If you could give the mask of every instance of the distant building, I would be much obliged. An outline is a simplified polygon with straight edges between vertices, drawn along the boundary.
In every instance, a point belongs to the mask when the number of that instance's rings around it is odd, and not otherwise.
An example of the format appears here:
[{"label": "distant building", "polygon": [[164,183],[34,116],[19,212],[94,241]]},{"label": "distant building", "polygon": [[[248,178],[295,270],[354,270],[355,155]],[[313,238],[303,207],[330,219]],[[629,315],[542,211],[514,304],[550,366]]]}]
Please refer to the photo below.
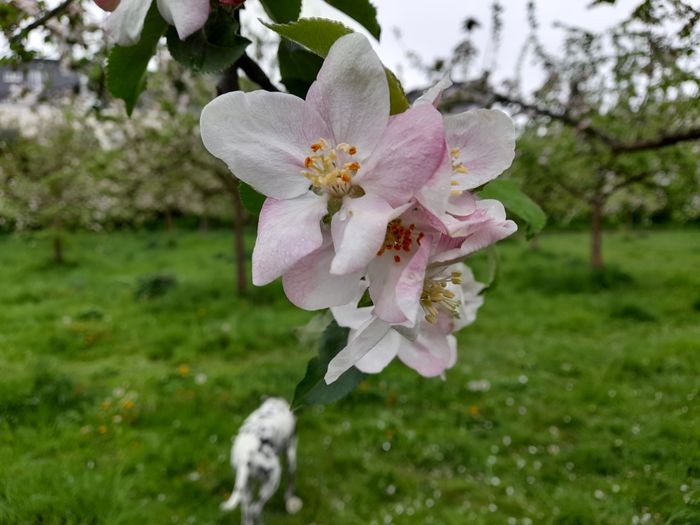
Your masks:
[{"label": "distant building", "polygon": [[0,65],[0,140],[6,139],[19,135],[34,136],[41,130],[43,123],[61,114],[59,107],[61,100],[80,92],[84,81],[82,76],[65,68],[56,60],[38,59],[18,66]]},{"label": "distant building", "polygon": [[10,99],[30,93],[42,100],[47,100],[78,92],[81,85],[81,76],[65,68],[56,60],[38,59],[27,63],[15,66],[5,65],[0,66],[0,102],[6,102]]}]

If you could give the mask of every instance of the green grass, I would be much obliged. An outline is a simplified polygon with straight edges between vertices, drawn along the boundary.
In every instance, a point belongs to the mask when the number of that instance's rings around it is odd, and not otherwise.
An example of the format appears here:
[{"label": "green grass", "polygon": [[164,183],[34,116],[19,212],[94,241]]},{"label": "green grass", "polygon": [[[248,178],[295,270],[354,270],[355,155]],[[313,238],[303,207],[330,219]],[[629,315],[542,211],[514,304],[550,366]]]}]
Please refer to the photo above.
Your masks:
[{"label": "green grass", "polygon": [[[460,358],[445,380],[424,380],[398,362],[365,382],[345,401],[299,413],[299,494],[305,503],[300,515],[286,516],[279,493],[266,508],[266,523],[273,524],[610,524],[700,524],[700,236],[698,231],[608,234],[604,250],[611,270],[592,276],[586,267],[587,237],[580,233],[544,235],[536,252],[519,240],[501,247],[501,280],[489,295],[476,324],[460,333]],[[230,524],[239,522],[239,515],[222,515],[217,508],[234,484],[228,461],[230,439],[246,415],[267,395],[290,396],[315,349],[299,343],[292,331],[313,316],[289,306],[277,283],[236,298],[228,232],[173,234],[152,233],[76,234],[67,247],[68,265],[49,265],[49,243],[39,235],[5,236],[0,243],[0,524]],[[478,274],[487,274],[485,260],[476,259]]]}]

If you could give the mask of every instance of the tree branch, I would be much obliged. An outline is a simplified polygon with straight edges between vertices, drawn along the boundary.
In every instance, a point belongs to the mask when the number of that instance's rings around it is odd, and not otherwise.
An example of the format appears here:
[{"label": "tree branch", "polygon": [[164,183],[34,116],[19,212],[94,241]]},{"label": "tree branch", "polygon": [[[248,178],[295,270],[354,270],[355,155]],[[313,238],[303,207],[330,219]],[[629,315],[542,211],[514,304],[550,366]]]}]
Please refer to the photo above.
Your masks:
[{"label": "tree branch", "polygon": [[260,86],[264,90],[272,92],[278,92],[279,90],[270,80],[266,74],[254,60],[244,53],[238,60],[236,64],[246,75],[251,80]]},{"label": "tree branch", "polygon": [[62,13],[74,0],[64,0],[61,4],[50,10],[22,29],[15,35],[10,38],[10,44],[23,40],[30,32],[39,27],[45,25],[48,21]]},{"label": "tree branch", "polygon": [[662,135],[656,138],[640,140],[633,142],[622,142],[601,130],[594,127],[584,120],[578,120],[566,113],[558,113],[534,104],[528,103],[516,98],[507,95],[493,92],[492,96],[495,102],[516,105],[523,109],[561,122],[591,137],[601,141],[610,149],[613,154],[629,153],[657,149],[674,145],[681,142],[700,140],[700,128],[694,128]]},{"label": "tree branch", "polygon": [[691,129],[662,135],[653,139],[642,140],[632,143],[618,143],[611,146],[613,153],[626,153],[635,152],[653,149],[658,149],[689,141],[700,140],[700,128],[691,128]]}]

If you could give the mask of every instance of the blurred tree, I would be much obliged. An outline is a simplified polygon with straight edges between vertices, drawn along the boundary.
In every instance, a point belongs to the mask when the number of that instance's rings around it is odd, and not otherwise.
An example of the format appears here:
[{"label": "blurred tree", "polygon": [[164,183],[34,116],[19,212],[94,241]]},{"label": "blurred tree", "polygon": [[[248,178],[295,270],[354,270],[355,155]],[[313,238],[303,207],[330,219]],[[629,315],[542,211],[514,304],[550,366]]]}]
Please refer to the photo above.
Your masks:
[{"label": "blurred tree", "polygon": [[[552,55],[539,41],[535,1],[531,0],[528,6],[531,33],[520,56],[519,68],[501,90],[490,81],[493,66],[488,64],[475,80],[460,82],[442,98],[442,107],[448,110],[468,104],[487,106],[498,104],[528,116],[518,146],[518,157],[511,173],[523,181],[524,189],[556,219],[569,220],[587,211],[591,227],[591,265],[593,269],[603,268],[602,237],[604,218],[611,211],[643,209],[648,213],[663,211],[675,219],[686,220],[700,215],[700,169],[697,162],[700,134],[700,79],[699,75],[700,11],[681,0],[646,0],[636,7],[629,18],[600,34],[559,23],[566,36],[562,56]],[[521,87],[521,66],[530,54],[545,72],[545,81],[533,93],[525,95]],[[493,48],[500,42],[499,2],[494,2]],[[465,40],[457,47],[456,56],[472,37],[467,30]]]}]

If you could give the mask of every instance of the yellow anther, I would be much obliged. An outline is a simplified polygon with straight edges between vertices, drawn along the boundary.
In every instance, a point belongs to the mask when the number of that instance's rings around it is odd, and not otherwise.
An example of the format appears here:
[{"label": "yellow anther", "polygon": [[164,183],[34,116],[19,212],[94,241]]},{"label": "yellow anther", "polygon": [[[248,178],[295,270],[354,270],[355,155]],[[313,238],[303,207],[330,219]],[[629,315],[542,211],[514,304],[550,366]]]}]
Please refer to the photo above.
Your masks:
[{"label": "yellow anther", "polygon": [[461,284],[461,272],[452,272],[450,276],[433,279],[426,279],[420,299],[420,303],[425,313],[425,317],[426,321],[432,324],[436,323],[441,309],[454,318],[459,318],[461,302],[456,298],[456,294],[448,288],[448,284],[452,283],[456,285]]},{"label": "yellow anther", "polygon": [[304,166],[308,169],[301,172],[303,176],[310,180],[313,187],[318,191],[324,191],[333,197],[343,197],[353,190],[352,178],[361,168],[360,163],[356,161],[348,162],[348,157],[358,152],[356,147],[343,143],[336,145],[333,149],[324,139],[320,139],[315,143],[311,145],[311,150],[315,153],[304,159]]}]

